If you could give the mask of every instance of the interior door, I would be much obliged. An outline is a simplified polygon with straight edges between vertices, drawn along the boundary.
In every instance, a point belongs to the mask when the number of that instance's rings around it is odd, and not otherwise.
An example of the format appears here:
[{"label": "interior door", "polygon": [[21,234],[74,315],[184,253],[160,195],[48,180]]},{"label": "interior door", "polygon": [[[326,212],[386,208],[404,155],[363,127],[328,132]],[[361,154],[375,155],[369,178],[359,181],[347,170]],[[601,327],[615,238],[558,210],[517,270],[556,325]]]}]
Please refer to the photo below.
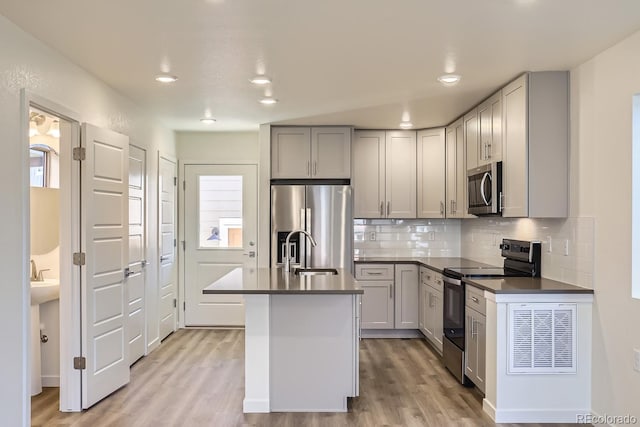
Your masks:
[{"label": "interior door", "polygon": [[244,324],[244,309],[243,298],[239,295],[202,295],[202,289],[237,267],[256,268],[257,200],[257,165],[185,165],[185,298],[185,326],[236,326]]},{"label": "interior door", "polygon": [[147,243],[146,234],[146,150],[130,145],[129,150],[129,179],[128,183],[129,191],[129,261],[128,265],[129,271],[127,280],[128,298],[128,317],[127,324],[129,344],[129,364],[131,365],[145,354],[145,328],[146,316],[145,312],[146,254]]},{"label": "interior door", "polygon": [[177,167],[175,161],[159,156],[159,246],[159,316],[160,320],[159,335],[161,340],[176,330],[177,320],[177,289],[176,252],[176,199]]},{"label": "interior door", "polygon": [[82,354],[85,358],[86,366],[82,373],[82,407],[87,408],[129,382],[129,342],[127,332],[127,306],[128,300],[125,275],[125,269],[129,263],[128,194],[129,140],[127,136],[83,123],[82,130],[82,145],[86,150],[86,159],[81,164],[81,215],[82,235],[81,244],[86,256],[85,266],[82,270],[81,305],[82,317]]}]

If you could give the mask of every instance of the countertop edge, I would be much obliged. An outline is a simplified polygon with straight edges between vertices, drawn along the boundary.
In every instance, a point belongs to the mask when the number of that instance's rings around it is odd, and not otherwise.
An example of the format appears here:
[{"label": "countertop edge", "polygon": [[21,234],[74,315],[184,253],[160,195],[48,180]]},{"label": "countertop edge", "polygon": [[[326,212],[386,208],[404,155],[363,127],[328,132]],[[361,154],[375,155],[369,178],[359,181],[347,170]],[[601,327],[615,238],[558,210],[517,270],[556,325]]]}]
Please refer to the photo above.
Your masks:
[{"label": "countertop edge", "polygon": [[364,289],[340,290],[266,290],[268,289],[260,290],[215,290],[209,289],[201,291],[204,294],[238,294],[242,295],[253,294],[271,295],[275,294],[286,295],[296,294],[305,295],[328,295],[332,294],[337,295],[345,295],[364,294]]}]

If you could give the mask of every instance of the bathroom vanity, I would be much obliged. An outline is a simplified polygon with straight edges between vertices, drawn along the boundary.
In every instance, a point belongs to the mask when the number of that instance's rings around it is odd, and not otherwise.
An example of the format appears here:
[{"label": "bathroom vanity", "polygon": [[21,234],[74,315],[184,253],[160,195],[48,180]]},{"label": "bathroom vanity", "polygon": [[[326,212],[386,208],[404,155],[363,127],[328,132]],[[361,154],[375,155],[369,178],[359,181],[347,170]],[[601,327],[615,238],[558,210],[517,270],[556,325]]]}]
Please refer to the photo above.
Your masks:
[{"label": "bathroom vanity", "polygon": [[285,272],[280,268],[265,268],[249,269],[235,268],[203,290],[204,294],[243,294],[245,298],[245,394],[243,409],[245,413],[260,412],[347,412],[347,397],[357,396],[359,392],[359,377],[360,297],[363,292],[351,274],[345,270],[338,270],[336,275],[301,275]]}]

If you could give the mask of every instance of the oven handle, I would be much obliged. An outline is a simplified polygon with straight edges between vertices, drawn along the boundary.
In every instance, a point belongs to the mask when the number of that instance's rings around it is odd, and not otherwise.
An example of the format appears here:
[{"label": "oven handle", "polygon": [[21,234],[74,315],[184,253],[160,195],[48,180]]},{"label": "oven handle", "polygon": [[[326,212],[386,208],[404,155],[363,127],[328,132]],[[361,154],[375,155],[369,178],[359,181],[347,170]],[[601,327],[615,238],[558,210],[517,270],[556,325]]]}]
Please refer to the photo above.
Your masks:
[{"label": "oven handle", "polygon": [[445,276],[443,276],[443,280],[446,286],[448,283],[449,285],[458,286],[462,286],[462,280],[449,277]]}]

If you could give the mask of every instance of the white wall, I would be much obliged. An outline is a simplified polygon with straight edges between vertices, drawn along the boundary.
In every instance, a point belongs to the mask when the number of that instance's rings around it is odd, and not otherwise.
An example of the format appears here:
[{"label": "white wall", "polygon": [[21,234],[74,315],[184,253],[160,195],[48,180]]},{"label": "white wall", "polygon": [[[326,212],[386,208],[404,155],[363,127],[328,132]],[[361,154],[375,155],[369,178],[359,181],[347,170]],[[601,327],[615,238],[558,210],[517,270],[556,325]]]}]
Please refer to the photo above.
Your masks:
[{"label": "white wall", "polygon": [[176,133],[176,146],[178,158],[181,163],[222,164],[239,164],[243,163],[252,164],[258,164],[259,160],[258,137],[258,132],[184,132],[180,131]]},{"label": "white wall", "polygon": [[0,16],[0,128],[2,132],[2,155],[0,159],[0,230],[4,244],[0,246],[0,264],[2,291],[0,302],[0,324],[12,326],[2,328],[0,339],[3,349],[0,353],[0,376],[2,383],[0,390],[0,425],[28,426],[30,411],[29,386],[26,380],[29,365],[27,356],[29,328],[28,294],[29,256],[28,230],[29,226],[28,203],[29,197],[27,175],[25,171],[27,150],[22,138],[20,90],[25,87],[29,92],[47,99],[81,115],[81,120],[129,135],[132,143],[148,149],[149,161],[149,205],[151,210],[149,225],[149,280],[155,284],[157,272],[156,232],[157,214],[153,211],[157,205],[157,150],[171,154],[175,153],[173,134],[156,123],[134,104],[103,83]]},{"label": "white wall", "polygon": [[595,222],[594,287],[595,291],[593,353],[593,410],[598,414],[619,415],[630,414],[640,418],[640,373],[633,370],[633,348],[640,349],[640,300],[631,298],[631,256],[632,112],[632,96],[640,92],[640,31],[571,71],[572,116],[571,171],[571,216],[594,216]]}]

